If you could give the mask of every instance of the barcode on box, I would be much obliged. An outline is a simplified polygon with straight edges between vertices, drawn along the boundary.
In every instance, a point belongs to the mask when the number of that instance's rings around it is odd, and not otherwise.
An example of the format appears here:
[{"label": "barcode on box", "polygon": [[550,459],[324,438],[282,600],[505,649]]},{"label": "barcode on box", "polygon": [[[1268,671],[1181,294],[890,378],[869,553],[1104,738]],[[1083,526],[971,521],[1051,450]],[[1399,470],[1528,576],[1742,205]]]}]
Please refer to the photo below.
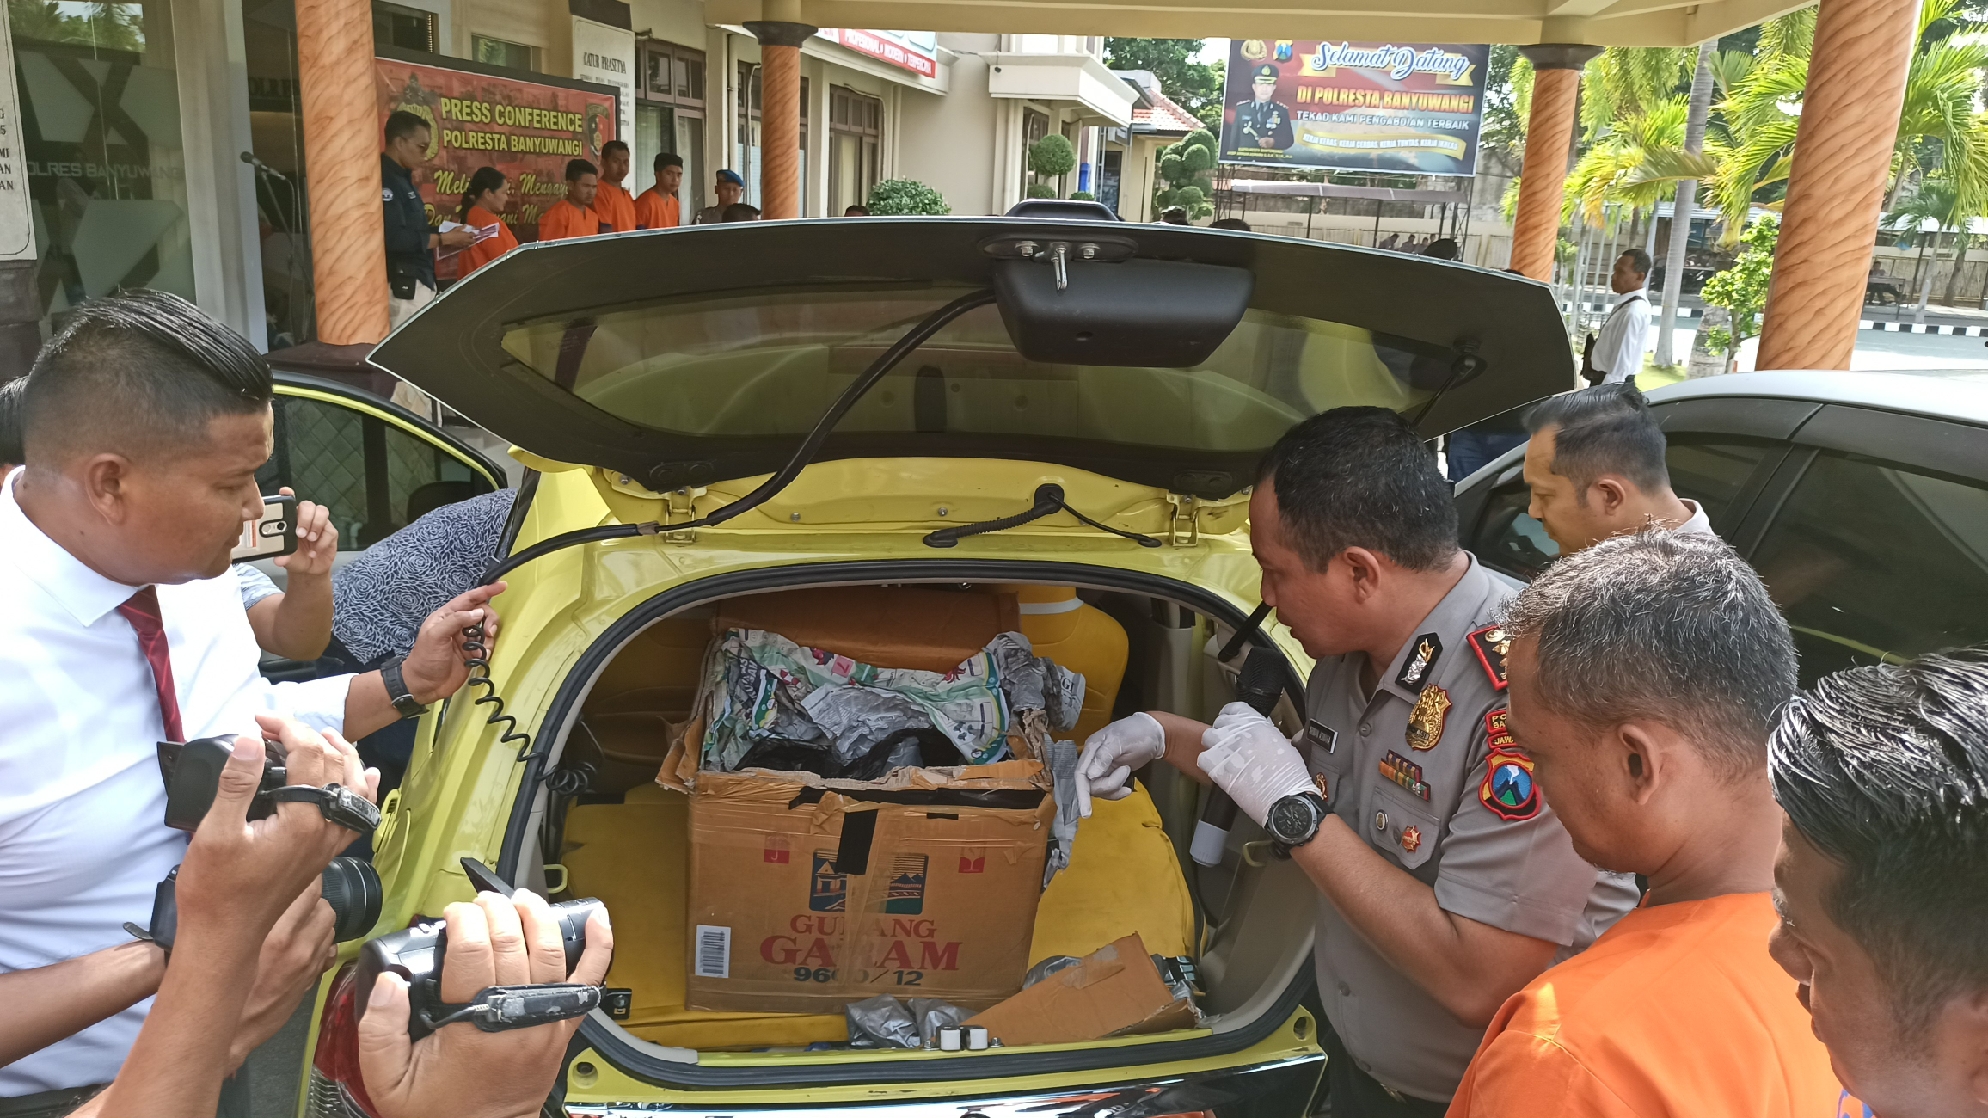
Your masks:
[{"label": "barcode on box", "polygon": [[694,973],[696,977],[724,979],[729,978],[729,959],[732,930],[727,926],[697,925],[695,929],[695,958]]}]

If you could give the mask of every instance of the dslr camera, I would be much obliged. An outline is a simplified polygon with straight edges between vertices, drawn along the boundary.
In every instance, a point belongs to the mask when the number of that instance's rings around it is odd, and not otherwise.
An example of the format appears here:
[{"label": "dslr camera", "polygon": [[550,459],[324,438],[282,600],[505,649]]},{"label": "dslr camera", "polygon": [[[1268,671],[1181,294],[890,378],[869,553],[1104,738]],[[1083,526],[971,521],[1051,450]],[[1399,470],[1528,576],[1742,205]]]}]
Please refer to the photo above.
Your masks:
[{"label": "dslr camera", "polygon": [[[415,1042],[445,1025],[458,1022],[472,1023],[485,1032],[531,1027],[584,1015],[606,1002],[611,1015],[626,1016],[631,992],[571,983],[487,987],[465,1004],[446,1003],[441,996],[441,975],[446,949],[446,923],[439,918],[373,939],[361,947],[356,974],[357,1011],[362,1018],[376,979],[381,972],[395,972],[409,984],[409,1034]],[[567,973],[571,974],[586,946],[586,923],[594,911],[603,907],[598,899],[586,898],[550,906],[560,928]],[[496,873],[474,859],[464,858],[460,861],[477,891],[509,895],[512,890]]]},{"label": "dslr camera", "polygon": [[[209,737],[183,743],[158,742],[158,758],[167,793],[165,825],[190,833],[196,830],[217,796],[220,775],[232,753],[232,737]],[[324,788],[286,785],[285,753],[280,743],[268,742],[261,783],[249,810],[249,819],[268,818],[280,802],[314,802],[329,819],[365,838],[371,835],[380,819],[377,808],[361,796],[336,784]],[[321,894],[334,913],[336,939],[342,942],[357,938],[377,924],[383,905],[383,887],[372,865],[360,859],[340,856],[329,864],[321,876]],[[170,950],[176,937],[176,868],[157,886],[149,930],[126,924],[126,930]]]}]

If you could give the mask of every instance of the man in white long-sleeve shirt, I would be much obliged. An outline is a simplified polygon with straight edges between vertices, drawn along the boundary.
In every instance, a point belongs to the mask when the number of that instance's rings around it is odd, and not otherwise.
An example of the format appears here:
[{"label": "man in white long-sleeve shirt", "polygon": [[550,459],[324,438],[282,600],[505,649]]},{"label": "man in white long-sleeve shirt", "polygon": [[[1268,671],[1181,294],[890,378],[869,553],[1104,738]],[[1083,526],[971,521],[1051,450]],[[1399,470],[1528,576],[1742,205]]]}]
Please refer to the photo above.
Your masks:
[{"label": "man in white long-sleeve shirt", "polygon": [[1610,279],[1612,290],[1619,296],[1595,341],[1590,362],[1591,368],[1602,375],[1598,383],[1632,382],[1640,370],[1651,326],[1647,284],[1652,258],[1641,249],[1631,248],[1617,258]]},{"label": "man in white long-sleeve shirt", "polygon": [[[247,342],[176,296],[146,291],[86,303],[40,354],[20,401],[26,463],[0,486],[0,969],[0,1116],[62,1114],[116,1074],[143,1021],[165,964],[160,950],[123,932],[123,923],[148,924],[155,885],[184,855],[188,837],[163,825],[164,798],[156,742],[260,732],[254,715],[274,712],[357,739],[454,692],[467,676],[455,643],[459,629],[486,619],[493,586],[468,593],[432,615],[410,655],[378,672],[284,685],[266,683],[228,559],[244,520],[261,514],[255,475],[273,444],[268,367]],[[329,958],[331,913],[321,902],[299,898],[296,919],[280,922],[265,944],[234,1051],[236,1060],[282,1025]]]}]

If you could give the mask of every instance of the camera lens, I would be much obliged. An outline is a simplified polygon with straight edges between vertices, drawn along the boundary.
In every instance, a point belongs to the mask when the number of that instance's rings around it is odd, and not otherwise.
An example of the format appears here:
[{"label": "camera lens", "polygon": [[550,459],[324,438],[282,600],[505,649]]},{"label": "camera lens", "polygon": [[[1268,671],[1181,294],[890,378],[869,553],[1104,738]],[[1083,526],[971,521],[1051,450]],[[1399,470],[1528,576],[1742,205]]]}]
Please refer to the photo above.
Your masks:
[{"label": "camera lens", "polygon": [[322,874],[321,893],[334,912],[336,941],[342,942],[358,938],[370,930],[379,920],[383,903],[383,886],[375,870],[368,862],[353,857],[339,857],[331,862]]}]

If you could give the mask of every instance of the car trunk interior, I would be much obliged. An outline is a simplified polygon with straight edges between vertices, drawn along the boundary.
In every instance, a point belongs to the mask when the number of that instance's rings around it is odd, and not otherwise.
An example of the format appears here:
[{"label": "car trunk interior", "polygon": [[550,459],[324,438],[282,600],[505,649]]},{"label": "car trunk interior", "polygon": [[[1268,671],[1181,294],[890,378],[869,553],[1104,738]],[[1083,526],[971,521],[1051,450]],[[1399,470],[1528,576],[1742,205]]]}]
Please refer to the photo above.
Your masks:
[{"label": "car trunk interior", "polygon": [[[1234,695],[1234,671],[1214,659],[1241,616],[1212,617],[1173,600],[1107,586],[1112,574],[1098,570],[1096,586],[982,582],[902,586],[816,586],[710,601],[655,619],[607,658],[566,720],[557,753],[559,771],[592,765],[584,792],[541,791],[522,848],[540,852],[520,877],[560,889],[554,899],[597,896],[614,912],[617,947],[607,985],[630,990],[628,1013],[614,1024],[626,1049],[668,1064],[764,1061],[825,1077],[859,1076],[890,1054],[850,1049],[844,1015],[817,1004],[807,1012],[722,1012],[686,1007],[690,973],[691,797],[657,782],[673,737],[691,720],[708,647],[726,628],[780,630],[789,610],[812,617],[796,640],[823,648],[874,649],[906,625],[906,611],[937,607],[963,647],[978,648],[998,632],[1018,628],[1040,656],[1085,676],[1085,703],[1075,728],[1054,736],[1078,742],[1116,716],[1155,708],[1209,721]],[[1123,1052],[1121,1062],[1166,1059],[1166,1042],[1230,1032],[1262,1023],[1308,966],[1314,895],[1292,863],[1272,859],[1260,829],[1239,818],[1220,867],[1197,867],[1187,855],[1204,788],[1159,762],[1139,774],[1140,792],[1119,803],[1103,804],[1078,827],[1069,863],[1040,894],[1028,963],[1057,955],[1081,956],[1136,931],[1152,955],[1193,957],[1197,966],[1201,1027],[1136,1038],[1155,1045],[1149,1058]],[[1296,730],[1296,713],[1288,692],[1275,713],[1280,725]],[[1182,601],[1206,600],[1182,586]]]}]

